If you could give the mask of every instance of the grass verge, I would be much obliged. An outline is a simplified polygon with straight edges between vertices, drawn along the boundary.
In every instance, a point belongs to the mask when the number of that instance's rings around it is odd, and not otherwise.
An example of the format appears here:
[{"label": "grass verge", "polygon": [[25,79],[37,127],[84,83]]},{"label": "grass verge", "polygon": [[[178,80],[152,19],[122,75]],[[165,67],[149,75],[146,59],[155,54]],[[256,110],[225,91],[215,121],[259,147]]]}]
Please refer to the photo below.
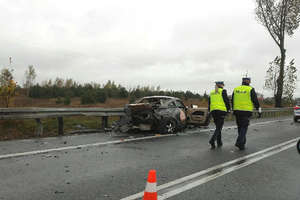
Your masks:
[{"label": "grass verge", "polygon": [[[0,141],[6,140],[21,139],[35,138],[42,137],[50,137],[58,135],[58,122],[56,118],[47,118],[41,120],[43,125],[43,136],[37,136],[36,131],[37,124],[34,119],[20,120],[0,120]],[[85,117],[80,116],[76,117],[64,117],[64,135],[70,135],[70,132],[74,132],[86,129],[98,129],[100,130],[102,126],[102,122],[100,117]],[[109,127],[113,121],[118,120],[118,117],[110,117],[108,123]]]}]

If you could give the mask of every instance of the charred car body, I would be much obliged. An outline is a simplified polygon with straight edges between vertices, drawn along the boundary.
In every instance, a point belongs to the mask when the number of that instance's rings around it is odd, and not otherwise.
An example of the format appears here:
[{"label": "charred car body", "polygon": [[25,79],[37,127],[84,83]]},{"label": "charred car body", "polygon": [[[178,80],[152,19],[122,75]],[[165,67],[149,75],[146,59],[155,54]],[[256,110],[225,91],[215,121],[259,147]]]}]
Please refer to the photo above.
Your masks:
[{"label": "charred car body", "polygon": [[148,96],[150,97],[145,97],[139,100],[133,104],[127,104],[124,109],[125,115],[119,121],[114,124],[113,129],[116,132],[126,132],[130,130],[137,129],[141,130],[146,131],[154,130],[160,133],[175,133],[178,131],[182,130],[189,124],[201,126],[207,126],[209,122],[208,112],[206,108],[187,108],[179,98],[172,97],[168,96]]}]

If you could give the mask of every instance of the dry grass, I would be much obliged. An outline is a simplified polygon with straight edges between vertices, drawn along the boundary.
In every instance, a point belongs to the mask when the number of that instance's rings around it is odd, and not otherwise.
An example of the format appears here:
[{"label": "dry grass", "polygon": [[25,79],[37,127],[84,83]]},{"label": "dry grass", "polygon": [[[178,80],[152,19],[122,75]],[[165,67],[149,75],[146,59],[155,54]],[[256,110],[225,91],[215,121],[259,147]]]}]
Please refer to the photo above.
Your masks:
[{"label": "dry grass", "polygon": [[[98,103],[94,104],[82,105],[80,101],[80,98],[76,97],[71,99],[71,104],[69,105],[60,104],[56,104],[56,98],[42,99],[38,99],[30,98],[24,95],[18,95],[20,96],[16,96],[10,106],[11,107],[97,107],[110,108],[123,107],[124,105],[129,103],[129,99],[120,99],[110,98],[104,103]],[[205,101],[201,101],[197,99],[189,99],[187,100],[183,100],[185,104],[186,105],[190,106],[192,104],[197,105],[200,107],[207,107],[207,102]]]},{"label": "dry grass", "polygon": [[12,103],[11,103],[10,107],[98,107],[109,108],[122,107],[130,101],[127,99],[109,99],[104,103],[90,104],[86,105],[82,105],[80,101],[80,98],[76,97],[71,99],[71,104],[69,105],[60,104],[56,104],[56,98],[42,99],[36,99],[27,97],[23,95],[19,95],[14,98]]},{"label": "dry grass", "polygon": [[[0,120],[0,140],[24,139],[37,137],[35,131],[36,127],[36,123],[34,119],[29,119],[27,120]],[[102,125],[100,117],[85,117],[80,116],[76,117],[64,117],[64,134],[68,134],[71,132],[77,131],[85,129],[101,129]],[[46,119],[42,119],[43,129],[43,133],[42,137],[50,137],[58,135],[58,123],[56,118],[48,118]],[[114,121],[118,119],[118,117],[110,117],[109,120],[109,125]]]}]

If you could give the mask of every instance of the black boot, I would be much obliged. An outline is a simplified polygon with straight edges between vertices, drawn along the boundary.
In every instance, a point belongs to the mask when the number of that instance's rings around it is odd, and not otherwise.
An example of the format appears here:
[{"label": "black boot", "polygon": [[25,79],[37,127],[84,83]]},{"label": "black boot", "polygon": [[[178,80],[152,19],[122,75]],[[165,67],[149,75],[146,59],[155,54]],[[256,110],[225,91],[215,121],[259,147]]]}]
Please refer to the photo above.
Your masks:
[{"label": "black boot", "polygon": [[223,145],[222,141],[217,141],[217,145],[218,147],[222,147]]},{"label": "black boot", "polygon": [[209,143],[211,145],[211,149],[215,149],[215,147],[216,149],[215,142],[210,140]]},{"label": "black boot", "polygon": [[235,146],[239,148],[239,150],[245,150],[245,146],[243,145],[237,144],[236,142]]}]

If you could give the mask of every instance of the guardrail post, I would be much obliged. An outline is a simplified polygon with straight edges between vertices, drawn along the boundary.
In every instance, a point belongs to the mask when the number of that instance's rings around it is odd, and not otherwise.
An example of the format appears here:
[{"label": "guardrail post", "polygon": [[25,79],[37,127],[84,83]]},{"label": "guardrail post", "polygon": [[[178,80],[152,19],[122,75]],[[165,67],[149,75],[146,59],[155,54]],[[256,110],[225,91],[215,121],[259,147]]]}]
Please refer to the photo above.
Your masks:
[{"label": "guardrail post", "polygon": [[108,127],[108,116],[103,116],[102,119],[102,129],[104,129]]},{"label": "guardrail post", "polygon": [[35,132],[37,136],[42,136],[43,134],[43,126],[40,118],[36,118],[35,121],[36,119],[37,127]]},{"label": "guardrail post", "polygon": [[64,134],[63,127],[63,117],[59,117],[57,118],[58,120],[58,133],[59,135],[63,135]]}]

